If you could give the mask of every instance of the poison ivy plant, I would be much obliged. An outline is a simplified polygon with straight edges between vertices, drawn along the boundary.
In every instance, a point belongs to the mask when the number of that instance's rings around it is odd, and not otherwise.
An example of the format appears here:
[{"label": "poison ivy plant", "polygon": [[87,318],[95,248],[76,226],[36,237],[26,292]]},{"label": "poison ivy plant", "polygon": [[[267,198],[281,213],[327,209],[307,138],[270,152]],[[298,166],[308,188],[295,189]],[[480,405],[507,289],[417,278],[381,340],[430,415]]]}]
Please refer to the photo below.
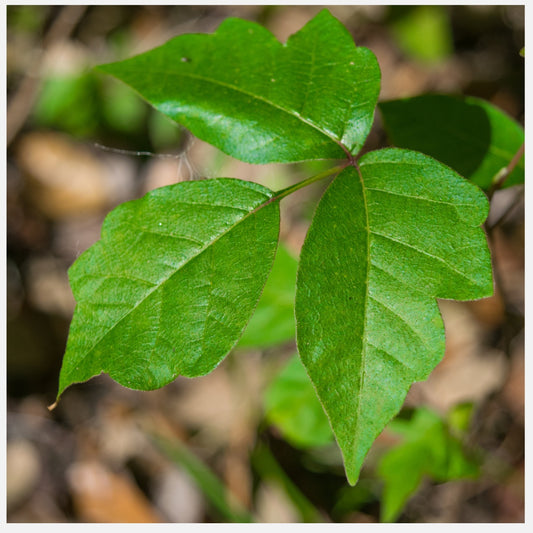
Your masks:
[{"label": "poison ivy plant", "polygon": [[68,273],[77,303],[60,377],[58,397],[71,384],[105,372],[121,384],[142,390],[161,387],[180,375],[192,377],[211,372],[238,342],[260,297],[275,257],[279,230],[279,202],[290,193],[323,179],[334,178],[320,201],[301,252],[297,275],[295,305],[297,345],[300,357],[315,388],[343,454],[348,481],[355,484],[364,457],[376,436],[399,410],[412,382],[425,379],[444,354],[444,330],[435,298],[476,299],[492,294],[490,255],[481,225],[488,213],[488,199],[478,187],[430,156],[402,148],[382,149],[357,157],[371,128],[380,86],[380,70],[372,51],[355,45],[345,27],[324,9],[283,45],[258,24],[229,18],[211,35],[181,35],[156,49],[124,61],[99,67],[128,84],[157,109],[231,156],[253,163],[290,162],[313,159],[343,159],[329,169],[278,192],[249,182],[226,178],[181,183],[149,192],[144,198],[118,206],[105,220],[101,240],[79,257]]}]

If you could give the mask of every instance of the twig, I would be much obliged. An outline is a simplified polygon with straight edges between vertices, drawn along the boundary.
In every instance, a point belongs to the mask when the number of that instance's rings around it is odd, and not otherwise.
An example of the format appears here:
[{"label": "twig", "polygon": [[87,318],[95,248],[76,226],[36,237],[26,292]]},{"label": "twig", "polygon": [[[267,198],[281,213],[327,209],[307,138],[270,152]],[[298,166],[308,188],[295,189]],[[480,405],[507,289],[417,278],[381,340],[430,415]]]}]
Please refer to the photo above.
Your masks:
[{"label": "twig", "polygon": [[94,142],[93,146],[98,149],[109,152],[124,155],[129,155],[141,157],[142,156],[147,156],[152,157],[158,159],[178,159],[183,157],[183,153],[174,154],[168,153],[157,153],[149,151],[140,151],[123,149],[111,147]]},{"label": "twig", "polygon": [[493,195],[498,189],[502,188],[505,182],[508,178],[520,160],[525,150],[525,143],[523,143],[519,149],[515,154],[508,165],[500,170],[496,175],[493,180],[492,184],[488,192],[489,200]]}]

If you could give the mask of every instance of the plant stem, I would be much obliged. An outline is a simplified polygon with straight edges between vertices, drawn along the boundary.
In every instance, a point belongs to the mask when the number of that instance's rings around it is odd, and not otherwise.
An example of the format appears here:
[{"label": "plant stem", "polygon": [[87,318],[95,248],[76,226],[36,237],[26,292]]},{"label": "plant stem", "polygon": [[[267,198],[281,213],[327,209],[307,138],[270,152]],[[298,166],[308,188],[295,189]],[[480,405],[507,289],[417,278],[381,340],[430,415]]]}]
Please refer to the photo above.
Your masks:
[{"label": "plant stem", "polygon": [[315,182],[338,173],[351,163],[347,162],[310,177],[305,179],[278,192],[271,200],[280,200],[285,197],[300,189],[305,187]]},{"label": "plant stem", "polygon": [[489,199],[492,197],[496,190],[500,189],[503,185],[518,163],[524,153],[525,149],[525,143],[523,143],[513,157],[508,165],[500,170],[495,176],[493,180],[492,184],[488,192]]}]

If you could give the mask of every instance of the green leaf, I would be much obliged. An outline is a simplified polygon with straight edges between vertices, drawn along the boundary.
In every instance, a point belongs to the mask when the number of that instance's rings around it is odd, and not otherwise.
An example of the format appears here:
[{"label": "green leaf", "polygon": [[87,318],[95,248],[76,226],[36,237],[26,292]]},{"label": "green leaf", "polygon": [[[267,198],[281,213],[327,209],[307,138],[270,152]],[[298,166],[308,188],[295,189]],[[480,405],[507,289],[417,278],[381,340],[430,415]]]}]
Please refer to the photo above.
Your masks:
[{"label": "green leaf", "polygon": [[474,404],[470,403],[463,403],[455,406],[450,410],[447,416],[447,422],[451,430],[456,434],[460,435],[465,433],[470,425],[474,410]]},{"label": "green leaf", "polygon": [[297,261],[284,246],[280,245],[270,274],[257,307],[239,343],[239,347],[267,347],[279,344],[295,338],[294,302],[297,266]]},{"label": "green leaf", "polygon": [[[432,156],[451,167],[464,177],[468,178],[485,190],[489,189],[496,174],[509,163],[524,141],[524,132],[520,125],[503,112],[486,101],[472,97],[458,97],[443,95],[425,95],[416,97],[379,103],[387,134],[394,145],[419,151]],[[524,182],[524,159],[523,157],[505,182],[505,187]]]},{"label": "green leaf", "polygon": [[189,129],[195,136],[217,147],[227,154],[250,163],[291,162],[312,159],[344,158],[346,149],[354,155],[360,150],[370,130],[380,85],[380,73],[376,58],[368,49],[355,46],[351,35],[328,11],[323,10],[283,46],[266,29],[255,23],[233,18],[226,19],[213,35],[189,34],[176,37],[160,47],[124,61],[101,66],[100,70],[116,77],[128,84],[156,108]]},{"label": "green leaf", "polygon": [[[465,454],[461,442],[450,434],[445,424],[437,414],[427,409],[418,409],[410,421],[402,423],[407,427],[400,432],[404,437],[402,443],[394,447],[382,456],[378,465],[378,474],[384,481],[381,511],[381,522],[391,522],[396,520],[409,498],[418,488],[424,476],[428,476],[436,482],[442,482],[459,479],[476,477],[479,473],[478,463]],[[392,423],[389,429],[395,429]]]},{"label": "green leaf", "polygon": [[108,215],[103,226],[101,240],[80,256],[69,271],[70,281],[77,303],[60,377],[59,396],[67,386],[104,372],[124,386],[145,390],[159,388],[181,375],[191,377],[205,374],[214,369],[237,342],[256,305],[274,259],[279,231],[279,202],[274,201],[272,191],[252,182],[224,178],[182,183],[154,190],[141,199],[123,204]]},{"label": "green leaf", "polygon": [[480,226],[488,214],[488,199],[477,187],[434,159],[419,153],[397,149],[386,149],[368,153],[360,159],[359,169],[348,167],[336,177],[320,201],[301,252],[295,305],[299,353],[329,418],[343,455],[348,479],[351,484],[356,483],[365,454],[389,420],[398,412],[412,382],[425,379],[443,356],[445,342],[443,324],[435,298],[474,299],[492,295],[491,261],[485,235]]},{"label": "green leaf", "polygon": [[267,420],[278,427],[288,442],[296,447],[304,448],[324,445],[330,443],[333,437],[328,419],[317,397],[316,393],[303,365],[297,356],[293,356],[266,391],[264,399]]}]

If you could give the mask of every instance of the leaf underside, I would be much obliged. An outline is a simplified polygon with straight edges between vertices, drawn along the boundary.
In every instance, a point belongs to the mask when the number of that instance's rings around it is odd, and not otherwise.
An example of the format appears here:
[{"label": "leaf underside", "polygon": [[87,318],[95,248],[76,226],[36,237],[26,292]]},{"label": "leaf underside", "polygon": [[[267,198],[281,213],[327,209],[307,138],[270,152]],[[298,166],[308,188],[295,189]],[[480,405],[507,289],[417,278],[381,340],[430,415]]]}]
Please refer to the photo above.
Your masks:
[{"label": "leaf underside", "polygon": [[351,484],[356,483],[364,457],[372,443],[388,422],[399,410],[411,384],[426,378],[443,356],[445,342],[443,324],[435,298],[476,299],[492,294],[490,258],[485,235],[480,226],[488,214],[488,200],[479,189],[445,166],[425,155],[401,149],[386,149],[368,153],[360,159],[359,168],[347,167],[332,183],[319,203],[301,252],[295,305],[298,350],[326,412],[343,454],[347,476]]},{"label": "leaf underside", "polygon": [[154,190],[141,199],[123,204],[110,213],[104,222],[101,240],[81,255],[69,271],[70,282],[77,303],[61,371],[58,398],[67,386],[104,372],[124,386],[145,390],[159,388],[181,375],[191,377],[205,374],[214,369],[237,342],[254,310],[274,259],[279,234],[279,202],[272,200],[273,192],[252,182],[222,178],[195,182],[185,182]]},{"label": "leaf underside", "polygon": [[353,154],[358,153],[371,128],[380,85],[380,72],[376,58],[370,50],[355,46],[351,36],[344,26],[327,11],[323,10],[283,45],[267,30],[258,24],[234,18],[226,19],[213,35],[189,34],[176,37],[160,47],[127,60],[98,67],[102,71],[112,75],[128,84],[156,108],[189,129],[195,136],[217,147],[227,154],[249,163],[292,162],[313,159],[343,159],[348,151]]}]

